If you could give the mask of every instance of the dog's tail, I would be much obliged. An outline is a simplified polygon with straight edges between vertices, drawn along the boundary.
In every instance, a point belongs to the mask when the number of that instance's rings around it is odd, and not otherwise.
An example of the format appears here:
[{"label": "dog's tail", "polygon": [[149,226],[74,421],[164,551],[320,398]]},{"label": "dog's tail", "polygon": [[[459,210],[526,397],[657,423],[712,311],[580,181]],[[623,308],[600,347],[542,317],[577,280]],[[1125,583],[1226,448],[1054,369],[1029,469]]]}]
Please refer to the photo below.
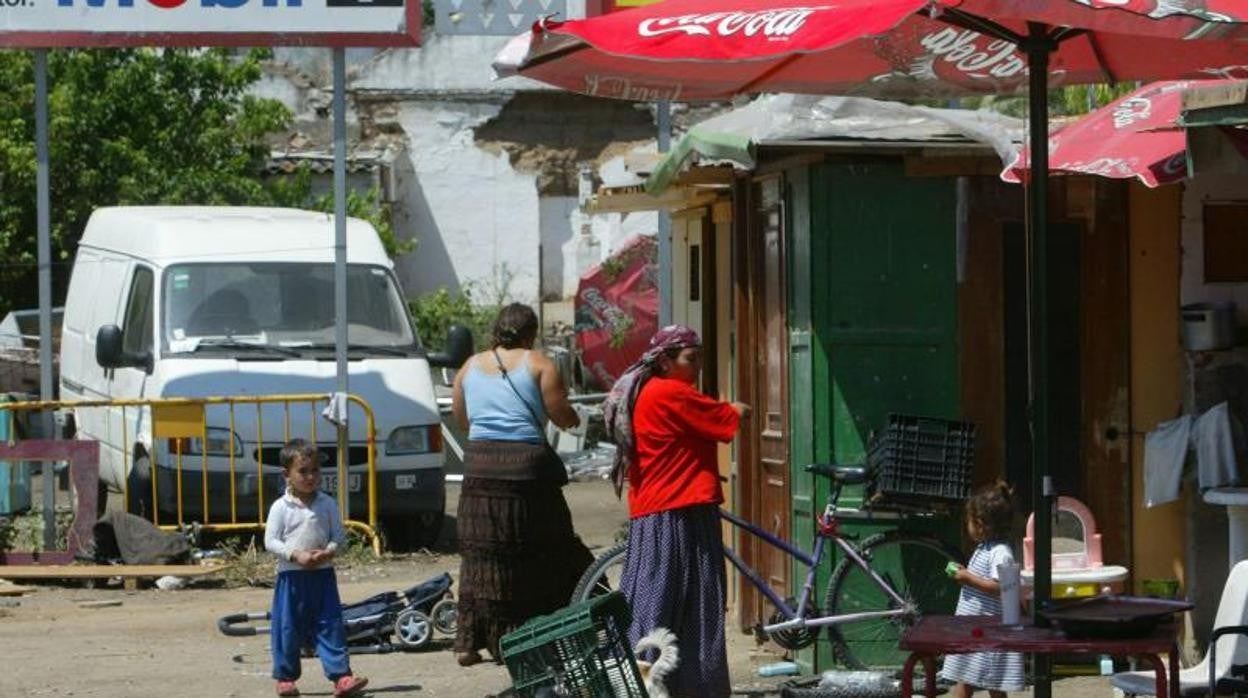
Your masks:
[{"label": "dog's tail", "polygon": [[677,644],[677,638],[673,632],[665,628],[660,627],[653,630],[645,636],[639,639],[634,649],[636,654],[649,650],[656,650],[660,653],[651,666],[650,674],[651,680],[657,682],[674,672],[678,665],[679,655]]}]

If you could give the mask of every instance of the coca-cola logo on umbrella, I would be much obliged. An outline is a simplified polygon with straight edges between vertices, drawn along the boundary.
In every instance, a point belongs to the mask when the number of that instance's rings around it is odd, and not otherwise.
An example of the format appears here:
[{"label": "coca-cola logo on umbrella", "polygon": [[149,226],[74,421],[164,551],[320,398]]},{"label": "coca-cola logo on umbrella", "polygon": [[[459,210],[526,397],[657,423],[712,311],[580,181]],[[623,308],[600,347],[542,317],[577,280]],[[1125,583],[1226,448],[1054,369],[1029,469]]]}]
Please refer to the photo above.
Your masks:
[{"label": "coca-cola logo on umbrella", "polygon": [[799,7],[779,8],[750,12],[722,12],[668,17],[648,18],[638,24],[638,34],[643,37],[654,37],[674,33],[683,33],[689,36],[708,36],[716,35],[724,37],[740,34],[750,37],[760,34],[773,39],[790,36],[799,31],[812,14],[821,10],[832,9],[832,6]]},{"label": "coca-cola logo on umbrella", "polygon": [[1124,100],[1113,110],[1113,124],[1115,128],[1120,130],[1141,121],[1145,121],[1151,118],[1152,108],[1152,99],[1145,97],[1136,97]]}]

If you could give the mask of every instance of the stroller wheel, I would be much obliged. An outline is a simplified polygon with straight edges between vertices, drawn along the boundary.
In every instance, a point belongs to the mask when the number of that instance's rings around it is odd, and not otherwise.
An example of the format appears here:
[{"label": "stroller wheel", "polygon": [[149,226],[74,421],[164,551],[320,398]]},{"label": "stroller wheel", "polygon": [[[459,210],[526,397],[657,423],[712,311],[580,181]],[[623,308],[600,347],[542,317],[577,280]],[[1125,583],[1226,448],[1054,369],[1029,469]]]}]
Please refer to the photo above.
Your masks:
[{"label": "stroller wheel", "polygon": [[457,602],[453,599],[447,598],[439,601],[432,607],[430,615],[435,628],[441,632],[448,635],[453,634],[457,631],[458,621],[458,609]]},{"label": "stroller wheel", "polygon": [[401,646],[405,649],[420,649],[429,644],[432,639],[434,626],[428,615],[418,610],[408,609],[398,614],[394,626],[395,632]]}]

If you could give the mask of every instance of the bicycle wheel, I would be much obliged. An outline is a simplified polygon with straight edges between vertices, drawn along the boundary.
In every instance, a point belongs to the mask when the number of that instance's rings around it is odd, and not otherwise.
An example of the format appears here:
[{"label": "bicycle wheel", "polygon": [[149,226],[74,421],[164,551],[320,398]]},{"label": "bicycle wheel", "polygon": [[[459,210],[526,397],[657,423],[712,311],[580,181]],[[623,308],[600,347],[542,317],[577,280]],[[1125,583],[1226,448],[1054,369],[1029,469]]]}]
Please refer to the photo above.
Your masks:
[{"label": "bicycle wheel", "polygon": [[611,548],[596,558],[579,580],[572,594],[571,602],[575,603],[587,600],[592,597],[607,593],[619,588],[619,578],[623,571],[624,561],[627,550],[627,540]]},{"label": "bicycle wheel", "polygon": [[[943,573],[947,563],[960,559],[955,550],[937,539],[893,532],[870,536],[859,548],[863,558],[906,602],[907,614],[898,617],[870,619],[829,626],[829,635],[833,650],[842,663],[853,670],[877,667],[900,667],[908,654],[897,647],[901,632],[924,614],[951,614],[955,611],[960,591],[958,585]],[[840,561],[829,581],[824,608],[830,616],[896,608],[896,604],[861,567],[846,557]]]}]

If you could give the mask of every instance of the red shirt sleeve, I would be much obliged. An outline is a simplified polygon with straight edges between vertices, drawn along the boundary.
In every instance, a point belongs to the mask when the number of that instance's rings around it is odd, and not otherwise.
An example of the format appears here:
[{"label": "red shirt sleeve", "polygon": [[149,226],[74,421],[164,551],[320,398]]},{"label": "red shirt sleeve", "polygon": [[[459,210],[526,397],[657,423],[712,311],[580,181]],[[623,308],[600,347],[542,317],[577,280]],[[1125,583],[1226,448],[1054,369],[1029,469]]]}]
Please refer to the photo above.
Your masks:
[{"label": "red shirt sleeve", "polygon": [[700,392],[691,386],[682,395],[680,408],[677,413],[682,421],[693,435],[722,442],[730,442],[738,432],[740,416],[730,403],[719,401]]}]

